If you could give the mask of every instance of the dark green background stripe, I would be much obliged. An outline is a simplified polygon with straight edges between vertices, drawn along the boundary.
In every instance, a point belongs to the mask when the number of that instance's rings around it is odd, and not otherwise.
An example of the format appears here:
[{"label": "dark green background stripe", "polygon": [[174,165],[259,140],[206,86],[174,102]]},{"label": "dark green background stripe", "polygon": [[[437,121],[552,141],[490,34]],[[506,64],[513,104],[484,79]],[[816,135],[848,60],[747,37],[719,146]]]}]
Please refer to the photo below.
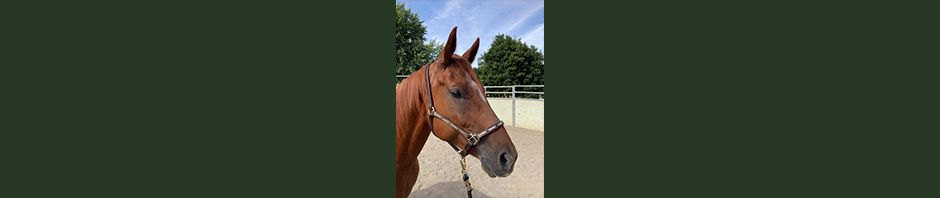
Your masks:
[{"label": "dark green background stripe", "polygon": [[3,30],[14,35],[3,38],[16,44],[3,46],[14,52],[4,53],[3,73],[5,90],[16,89],[3,95],[14,100],[3,104],[6,108],[3,133],[4,197],[271,197],[389,197],[394,192],[393,90],[389,80],[394,70],[392,2],[332,1],[305,2],[189,2],[171,3],[71,2],[0,6],[6,9],[23,11],[4,18],[17,25]]},{"label": "dark green background stripe", "polygon": [[925,62],[935,50],[923,48],[936,41],[926,27],[929,12],[921,5],[902,3],[834,3],[675,2],[647,3],[631,1],[610,2],[550,1],[546,5],[546,42],[552,49],[546,59],[546,92],[553,93],[546,110],[546,195],[553,197],[846,197],[850,196],[907,197],[929,192],[928,170],[937,163],[925,163],[936,147],[928,138],[926,125],[936,120],[927,109],[936,110],[935,97],[927,97],[929,90],[937,90],[936,72],[926,70],[938,64],[935,59]]}]

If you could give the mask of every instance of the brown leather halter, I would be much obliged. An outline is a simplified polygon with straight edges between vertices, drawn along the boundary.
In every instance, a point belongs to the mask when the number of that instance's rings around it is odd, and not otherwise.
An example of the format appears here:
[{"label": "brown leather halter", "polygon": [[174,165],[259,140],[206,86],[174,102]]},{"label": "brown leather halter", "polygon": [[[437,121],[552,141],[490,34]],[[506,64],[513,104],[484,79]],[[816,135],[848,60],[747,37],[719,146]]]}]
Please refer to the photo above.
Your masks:
[{"label": "brown leather halter", "polygon": [[433,118],[436,117],[440,119],[451,127],[455,129],[467,138],[468,142],[465,146],[461,149],[457,147],[452,144],[451,145],[460,155],[465,156],[468,154],[467,151],[469,148],[475,145],[485,136],[499,128],[505,124],[501,121],[500,121],[477,134],[473,134],[468,132],[464,128],[458,126],[451,121],[440,114],[436,111],[434,106],[429,77],[429,68],[425,68],[426,72],[426,80],[428,88],[429,108],[428,106],[429,126],[430,124],[432,133],[433,133]]},{"label": "brown leather halter", "polygon": [[467,174],[465,158],[468,155],[467,150],[478,143],[484,137],[504,125],[503,121],[500,121],[479,133],[475,134],[470,133],[466,130],[458,126],[437,112],[434,107],[429,77],[430,64],[425,67],[426,73],[426,80],[428,92],[428,99],[429,103],[428,112],[429,117],[428,121],[431,128],[431,132],[434,133],[433,120],[435,116],[462,134],[467,137],[468,143],[461,149],[449,142],[447,143],[456,151],[457,151],[461,158],[462,171],[464,183],[467,188],[467,193],[468,197],[472,198],[472,187],[469,182],[469,178]]}]

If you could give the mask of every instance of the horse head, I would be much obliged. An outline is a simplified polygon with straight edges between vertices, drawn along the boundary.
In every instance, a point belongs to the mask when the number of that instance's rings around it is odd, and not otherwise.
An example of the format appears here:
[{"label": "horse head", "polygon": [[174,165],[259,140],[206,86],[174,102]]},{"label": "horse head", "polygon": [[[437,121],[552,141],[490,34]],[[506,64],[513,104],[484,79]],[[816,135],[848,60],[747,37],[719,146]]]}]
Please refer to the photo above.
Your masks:
[{"label": "horse head", "polygon": [[[490,106],[485,95],[485,90],[471,66],[479,47],[479,37],[474,43],[471,48],[461,55],[454,54],[456,43],[456,26],[450,34],[448,39],[437,60],[429,65],[424,69],[430,69],[428,79],[434,106],[438,113],[452,121],[454,125],[462,128],[469,133],[478,133],[485,130],[500,121]],[[478,143],[466,151],[470,155],[478,158],[482,163],[483,170],[491,177],[506,177],[512,172],[517,155],[516,149],[504,127],[500,127],[481,138]],[[468,145],[468,138],[440,119],[432,119],[435,135],[440,139],[459,146]]]}]

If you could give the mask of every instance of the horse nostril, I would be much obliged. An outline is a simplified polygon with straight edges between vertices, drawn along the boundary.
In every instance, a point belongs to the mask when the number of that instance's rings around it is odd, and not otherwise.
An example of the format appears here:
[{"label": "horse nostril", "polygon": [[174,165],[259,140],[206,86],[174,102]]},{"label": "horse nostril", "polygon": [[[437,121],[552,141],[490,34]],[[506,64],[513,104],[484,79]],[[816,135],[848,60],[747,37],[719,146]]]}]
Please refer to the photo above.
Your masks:
[{"label": "horse nostril", "polygon": [[500,155],[499,160],[499,164],[503,166],[504,169],[509,169],[512,165],[510,162],[512,161],[511,158],[508,153],[504,152]]}]

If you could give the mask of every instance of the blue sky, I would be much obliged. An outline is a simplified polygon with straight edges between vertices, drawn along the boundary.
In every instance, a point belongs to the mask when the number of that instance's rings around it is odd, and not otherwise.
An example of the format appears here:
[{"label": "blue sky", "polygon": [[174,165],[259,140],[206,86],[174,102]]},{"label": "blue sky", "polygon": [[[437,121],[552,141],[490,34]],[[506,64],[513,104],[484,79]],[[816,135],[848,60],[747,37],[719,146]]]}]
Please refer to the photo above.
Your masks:
[{"label": "blue sky", "polygon": [[[487,51],[495,35],[504,34],[511,36],[515,39],[519,38],[528,45],[534,45],[544,53],[544,1],[534,1],[530,0],[524,1],[481,1],[477,0],[471,1],[432,1],[424,0],[422,1],[404,1],[406,9],[411,8],[412,13],[417,13],[427,30],[425,37],[429,41],[436,39],[441,43],[446,42],[448,36],[453,27],[457,26],[457,48],[455,53],[461,54],[470,48],[476,38],[480,37],[480,47],[477,58]],[[474,60],[473,67],[477,67],[478,60]]]}]

